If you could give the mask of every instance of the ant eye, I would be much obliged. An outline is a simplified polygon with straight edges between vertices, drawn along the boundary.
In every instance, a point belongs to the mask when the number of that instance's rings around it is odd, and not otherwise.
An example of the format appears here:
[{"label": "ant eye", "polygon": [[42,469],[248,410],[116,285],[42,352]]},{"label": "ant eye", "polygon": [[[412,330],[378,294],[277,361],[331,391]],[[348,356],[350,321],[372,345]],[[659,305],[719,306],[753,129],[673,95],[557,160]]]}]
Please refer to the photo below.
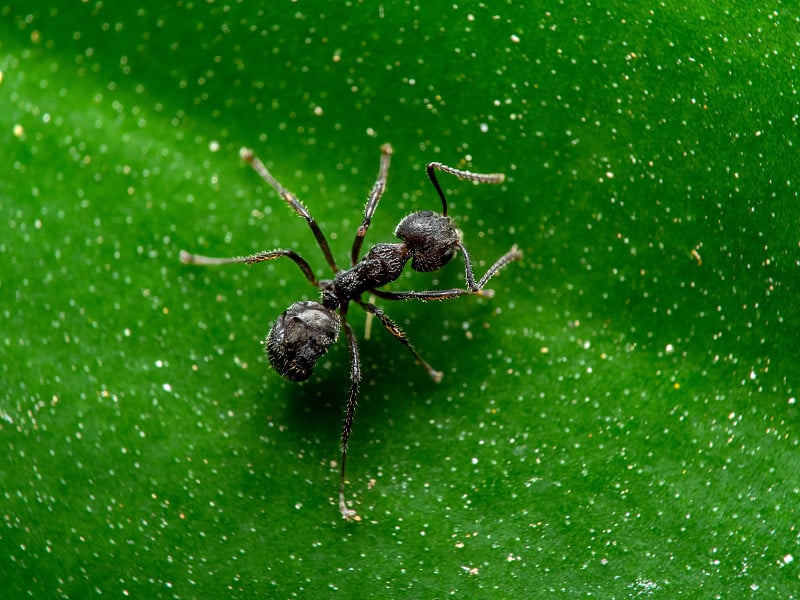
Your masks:
[{"label": "ant eye", "polygon": [[301,301],[293,304],[279,316],[269,333],[266,342],[266,352],[270,363],[275,370],[291,381],[303,381],[309,378],[317,361],[338,338],[340,323],[338,315],[321,304],[313,301]]},{"label": "ant eye", "polygon": [[451,218],[429,211],[421,211],[407,216],[400,223],[395,231],[395,235],[405,242],[412,257],[411,265],[414,270],[420,272],[428,272],[440,269],[453,258],[455,249],[459,239],[458,231],[453,227]]}]

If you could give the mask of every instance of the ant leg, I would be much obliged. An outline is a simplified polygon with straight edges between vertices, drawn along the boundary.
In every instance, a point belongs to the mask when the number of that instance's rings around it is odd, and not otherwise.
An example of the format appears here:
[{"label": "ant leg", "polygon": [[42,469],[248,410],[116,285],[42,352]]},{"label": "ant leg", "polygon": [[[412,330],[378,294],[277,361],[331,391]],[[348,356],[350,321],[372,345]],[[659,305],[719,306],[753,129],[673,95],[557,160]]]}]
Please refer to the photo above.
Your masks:
[{"label": "ant leg", "polygon": [[257,253],[249,256],[224,258],[210,257],[188,253],[182,249],[180,252],[180,261],[185,264],[193,264],[207,266],[230,264],[246,264],[250,265],[283,257],[287,257],[294,261],[302,271],[305,276],[315,287],[320,288],[320,284],[316,279],[310,266],[304,259],[292,250],[276,250]]},{"label": "ant leg", "polygon": [[443,373],[434,369],[429,363],[422,358],[411,344],[406,335],[381,309],[372,303],[355,300],[364,310],[380,319],[385,328],[400,342],[408,348],[416,360],[421,364],[433,381],[438,382],[442,381]]},{"label": "ant leg", "polygon": [[352,266],[355,266],[358,262],[358,256],[362,246],[364,238],[371,223],[371,219],[377,207],[379,201],[385,190],[389,166],[392,153],[392,148],[388,143],[381,146],[381,158],[379,172],[377,179],[369,195],[365,209],[364,218],[356,233],[352,248],[351,255]]},{"label": "ant leg", "polygon": [[502,256],[494,263],[483,277],[477,282],[475,282],[472,268],[471,259],[468,252],[462,242],[458,240],[457,245],[464,257],[465,263],[465,270],[468,288],[469,291],[475,293],[480,292],[488,281],[501,269],[509,263],[513,261],[521,258],[522,254],[516,245],[512,246],[511,250]]},{"label": "ant leg", "polygon": [[243,147],[240,151],[241,158],[250,164],[255,171],[273,188],[294,211],[306,220],[315,237],[318,244],[324,255],[327,262],[335,274],[339,271],[327,241],[319,226],[309,212],[297,198],[280,184],[271,174],[266,167],[255,155],[252,150]]},{"label": "ant leg", "polygon": [[428,177],[435,188],[442,201],[443,210],[442,215],[447,217],[447,207],[445,195],[439,183],[435,173],[435,169],[455,176],[461,179],[465,179],[481,183],[494,184],[501,184],[505,179],[505,175],[501,173],[489,174],[481,174],[463,170],[459,170],[437,162],[432,162],[427,164],[426,168]]},{"label": "ant leg", "polygon": [[341,313],[342,319],[351,356],[351,383],[341,439],[342,447],[339,498],[339,507],[343,518],[347,520],[360,520],[356,511],[347,507],[345,500],[345,484],[346,478],[345,474],[347,447],[354,419],[361,376],[360,359],[354,332]]},{"label": "ant leg", "polygon": [[[425,301],[432,300],[444,300],[464,295],[473,294],[489,298],[494,295],[494,290],[484,289],[485,284],[504,267],[508,264],[523,257],[521,252],[515,244],[510,250],[496,261],[479,281],[475,282],[470,261],[466,252],[464,257],[467,262],[467,276],[469,289],[458,288],[445,290],[409,291],[394,292],[374,289],[370,291],[379,297],[390,300],[398,300],[417,299]],[[458,243],[464,252],[463,246]]]}]

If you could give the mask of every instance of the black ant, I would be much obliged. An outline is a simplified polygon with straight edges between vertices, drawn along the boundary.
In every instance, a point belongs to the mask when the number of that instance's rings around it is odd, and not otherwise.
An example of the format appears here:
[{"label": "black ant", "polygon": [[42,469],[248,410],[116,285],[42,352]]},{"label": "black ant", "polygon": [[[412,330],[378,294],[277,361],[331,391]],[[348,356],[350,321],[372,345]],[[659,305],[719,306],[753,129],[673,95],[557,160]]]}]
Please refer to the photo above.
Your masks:
[{"label": "black ant", "polygon": [[[284,257],[294,261],[311,284],[321,291],[321,301],[297,301],[280,315],[269,332],[265,342],[266,353],[273,368],[291,381],[303,381],[309,378],[317,361],[337,339],[343,326],[350,353],[350,390],[343,424],[339,500],[341,515],[348,520],[359,518],[355,510],[348,508],[345,501],[345,465],[348,442],[353,423],[361,375],[360,359],[355,334],[345,318],[350,302],[355,302],[369,314],[377,317],[388,331],[409,350],[434,381],[439,382],[443,376],[419,355],[401,329],[376,305],[361,298],[366,292],[387,300],[442,300],[470,294],[491,298],[493,291],[483,287],[501,268],[522,257],[516,245],[495,262],[480,280],[475,280],[470,257],[457,230],[448,216],[445,196],[436,176],[436,170],[479,183],[498,184],[504,181],[504,174],[482,174],[456,169],[437,162],[427,163],[427,174],[442,201],[442,214],[424,210],[408,215],[397,226],[394,233],[402,242],[375,244],[361,260],[359,254],[379,201],[385,189],[392,150],[390,144],[383,144],[378,178],[368,197],[362,223],[357,229],[351,251],[351,267],[345,270],[338,268],[325,237],[315,220],[299,200],[279,183],[250,149],[242,149],[240,154],[295,212],[306,220],[327,262],[334,274],[333,279],[317,280],[308,262],[292,250],[282,249],[261,252],[247,257],[212,258],[181,251],[180,260],[187,264],[212,265],[243,263],[248,265]],[[464,258],[467,288],[417,291],[389,291],[377,289],[399,278],[409,259],[413,270],[420,272],[436,271],[449,262],[458,250]]]}]

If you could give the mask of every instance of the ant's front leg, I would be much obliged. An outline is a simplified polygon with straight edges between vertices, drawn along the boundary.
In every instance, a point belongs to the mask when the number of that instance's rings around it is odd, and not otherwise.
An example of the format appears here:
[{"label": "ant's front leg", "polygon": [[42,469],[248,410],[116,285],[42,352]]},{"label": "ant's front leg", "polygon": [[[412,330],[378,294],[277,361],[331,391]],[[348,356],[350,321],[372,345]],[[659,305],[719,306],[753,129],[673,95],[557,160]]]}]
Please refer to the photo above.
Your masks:
[{"label": "ant's front leg", "polygon": [[[511,262],[520,259],[522,255],[515,243],[512,247],[511,250],[499,258],[479,281],[475,282],[472,266],[471,259],[468,252],[462,242],[459,240],[456,245],[464,256],[466,276],[468,288],[468,292],[475,293],[481,292],[486,284],[498,271]],[[487,289],[483,295],[486,295]]]},{"label": "ant's front leg", "polygon": [[396,292],[392,291],[370,290],[376,295],[387,300],[398,300],[417,299],[425,301],[432,300],[443,300],[465,295],[473,294],[489,298],[494,295],[494,291],[490,289],[484,289],[485,284],[504,267],[510,263],[522,257],[522,252],[515,245],[505,254],[496,261],[479,281],[475,281],[470,258],[462,243],[458,241],[458,246],[464,255],[466,266],[467,289],[458,288],[443,290],[405,291]]},{"label": "ant's front leg", "polygon": [[351,250],[351,263],[354,267],[359,261],[358,256],[362,247],[364,238],[368,230],[379,201],[385,190],[391,156],[393,151],[391,145],[387,143],[381,147],[381,158],[378,176],[370,193],[368,199],[365,209],[363,221],[357,230]]}]

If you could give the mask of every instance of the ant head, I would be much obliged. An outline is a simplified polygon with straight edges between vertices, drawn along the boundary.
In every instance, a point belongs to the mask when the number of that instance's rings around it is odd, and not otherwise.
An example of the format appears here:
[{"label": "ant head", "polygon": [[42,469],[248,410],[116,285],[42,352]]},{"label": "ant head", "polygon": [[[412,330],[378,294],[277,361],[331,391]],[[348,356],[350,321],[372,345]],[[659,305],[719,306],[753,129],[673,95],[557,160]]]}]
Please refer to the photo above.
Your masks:
[{"label": "ant head", "polygon": [[292,381],[303,381],[309,378],[317,361],[338,338],[340,327],[340,319],[336,313],[315,301],[301,301],[293,304],[279,316],[269,333],[265,343],[267,356],[272,367],[283,376]]},{"label": "ant head", "polygon": [[446,264],[453,258],[460,236],[458,230],[454,228],[450,218],[430,211],[420,211],[407,216],[400,222],[395,231],[395,235],[404,241],[412,258],[412,268],[419,272],[428,272],[438,270]]}]

